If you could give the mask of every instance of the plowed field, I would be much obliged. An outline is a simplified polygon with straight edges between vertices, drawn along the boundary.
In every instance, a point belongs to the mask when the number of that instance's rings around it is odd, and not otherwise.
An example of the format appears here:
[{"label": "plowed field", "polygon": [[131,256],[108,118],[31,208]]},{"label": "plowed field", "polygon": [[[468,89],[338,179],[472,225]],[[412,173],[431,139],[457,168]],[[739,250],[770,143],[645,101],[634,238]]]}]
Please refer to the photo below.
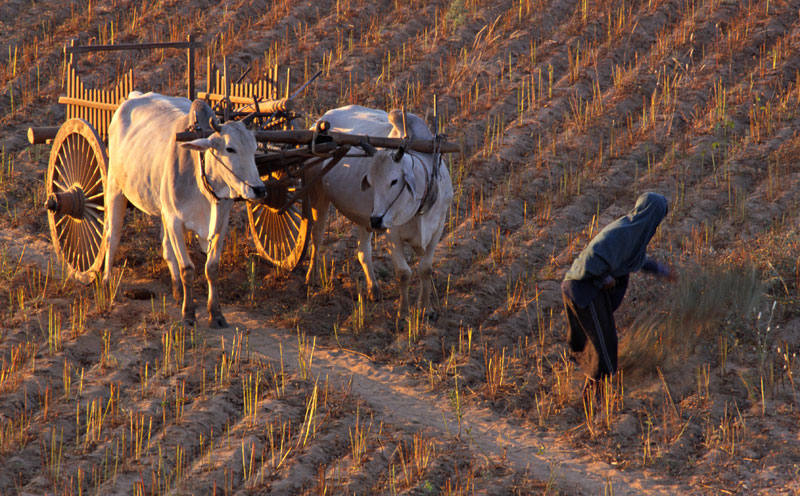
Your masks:
[{"label": "plowed field", "polygon": [[[800,1],[649,0],[258,1],[0,1],[0,354],[0,494],[793,494],[800,493],[799,362],[800,201]],[[211,330],[201,309],[196,329],[183,328],[160,250],[160,222],[131,209],[127,214],[113,291],[69,280],[53,254],[44,206],[49,145],[28,145],[25,134],[29,126],[56,126],[64,122],[64,46],[71,40],[95,44],[184,39],[191,33],[204,47],[197,53],[198,89],[205,89],[205,56],[237,78],[256,80],[278,64],[281,83],[295,89],[319,69],[324,73],[297,98],[307,126],[328,109],[353,103],[388,110],[402,107],[431,121],[435,95],[443,132],[463,150],[446,158],[456,192],[435,265],[437,319],[427,309],[397,319],[398,287],[383,238],[377,235],[373,252],[384,299],[368,301],[349,221],[334,213],[325,238],[326,267],[320,283],[306,287],[303,270],[278,272],[256,254],[243,205],[236,205],[222,261],[221,300],[230,328]],[[627,212],[645,190],[667,196],[671,207],[647,253],[673,267],[678,277],[672,284],[636,273],[618,315],[622,368],[600,402],[582,399],[583,377],[566,352],[560,281],[575,256],[600,228]],[[133,68],[136,89],[185,94],[186,54],[177,50],[80,55],[76,66],[87,85],[107,89],[123,71]],[[194,296],[203,302],[206,288],[198,270]],[[193,260],[201,268],[202,254],[193,242]]]}]

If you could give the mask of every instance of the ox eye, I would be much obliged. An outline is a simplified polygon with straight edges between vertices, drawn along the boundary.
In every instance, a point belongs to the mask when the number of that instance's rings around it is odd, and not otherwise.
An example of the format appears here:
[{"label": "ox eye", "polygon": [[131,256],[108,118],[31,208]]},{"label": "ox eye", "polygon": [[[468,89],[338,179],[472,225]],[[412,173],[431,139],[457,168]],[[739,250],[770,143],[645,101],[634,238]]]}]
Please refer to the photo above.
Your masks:
[{"label": "ox eye", "polygon": [[391,181],[391,186],[393,186],[397,184],[398,180],[396,179]]},{"label": "ox eye", "polygon": [[227,153],[233,154],[237,153],[235,149],[231,147],[227,147],[226,150]]}]

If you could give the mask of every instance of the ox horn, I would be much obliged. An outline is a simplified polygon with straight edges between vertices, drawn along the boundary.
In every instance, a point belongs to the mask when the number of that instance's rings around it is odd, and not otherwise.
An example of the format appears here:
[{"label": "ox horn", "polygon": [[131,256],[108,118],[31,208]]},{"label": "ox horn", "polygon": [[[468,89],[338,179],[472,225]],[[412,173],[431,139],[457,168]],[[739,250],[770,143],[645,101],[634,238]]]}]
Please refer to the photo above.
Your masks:
[{"label": "ox horn", "polygon": [[260,110],[259,101],[258,97],[254,96],[253,97],[254,106],[255,110],[246,116],[242,119],[242,123],[247,127],[251,126],[254,119],[258,114]]},{"label": "ox horn", "polygon": [[221,130],[219,123],[215,117],[210,117],[209,120],[209,124],[213,130],[219,133]]},{"label": "ox horn", "polygon": [[242,119],[242,123],[246,126],[249,127],[251,126],[254,119],[258,114],[259,113],[257,110],[249,114]]}]

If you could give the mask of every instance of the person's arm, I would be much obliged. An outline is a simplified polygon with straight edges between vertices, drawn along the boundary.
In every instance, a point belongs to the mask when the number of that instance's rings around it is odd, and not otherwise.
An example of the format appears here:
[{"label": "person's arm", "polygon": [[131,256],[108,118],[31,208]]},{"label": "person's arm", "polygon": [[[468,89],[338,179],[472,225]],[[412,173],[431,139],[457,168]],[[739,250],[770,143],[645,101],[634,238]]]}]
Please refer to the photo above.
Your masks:
[{"label": "person's arm", "polygon": [[658,262],[648,257],[647,257],[641,270],[648,273],[658,276],[658,277],[671,278],[673,277],[672,272],[668,266],[664,264]]}]

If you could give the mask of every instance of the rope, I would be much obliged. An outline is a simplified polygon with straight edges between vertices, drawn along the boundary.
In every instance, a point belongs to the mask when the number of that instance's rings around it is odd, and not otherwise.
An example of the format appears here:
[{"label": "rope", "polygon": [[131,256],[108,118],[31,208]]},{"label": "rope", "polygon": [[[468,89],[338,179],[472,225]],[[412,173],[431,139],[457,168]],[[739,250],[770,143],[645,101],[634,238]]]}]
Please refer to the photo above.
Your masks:
[{"label": "rope", "polygon": [[[216,201],[220,201],[221,199],[216,193],[208,179],[205,166],[204,153],[198,152],[200,156],[201,170],[203,183],[206,189],[213,197]],[[238,180],[255,190],[256,187],[252,185],[240,177],[217,156],[213,149],[209,149],[209,151],[216,161],[232,175]],[[234,198],[226,198],[236,201],[246,200],[241,197],[236,197]],[[232,188],[228,185],[230,190]]]}]

